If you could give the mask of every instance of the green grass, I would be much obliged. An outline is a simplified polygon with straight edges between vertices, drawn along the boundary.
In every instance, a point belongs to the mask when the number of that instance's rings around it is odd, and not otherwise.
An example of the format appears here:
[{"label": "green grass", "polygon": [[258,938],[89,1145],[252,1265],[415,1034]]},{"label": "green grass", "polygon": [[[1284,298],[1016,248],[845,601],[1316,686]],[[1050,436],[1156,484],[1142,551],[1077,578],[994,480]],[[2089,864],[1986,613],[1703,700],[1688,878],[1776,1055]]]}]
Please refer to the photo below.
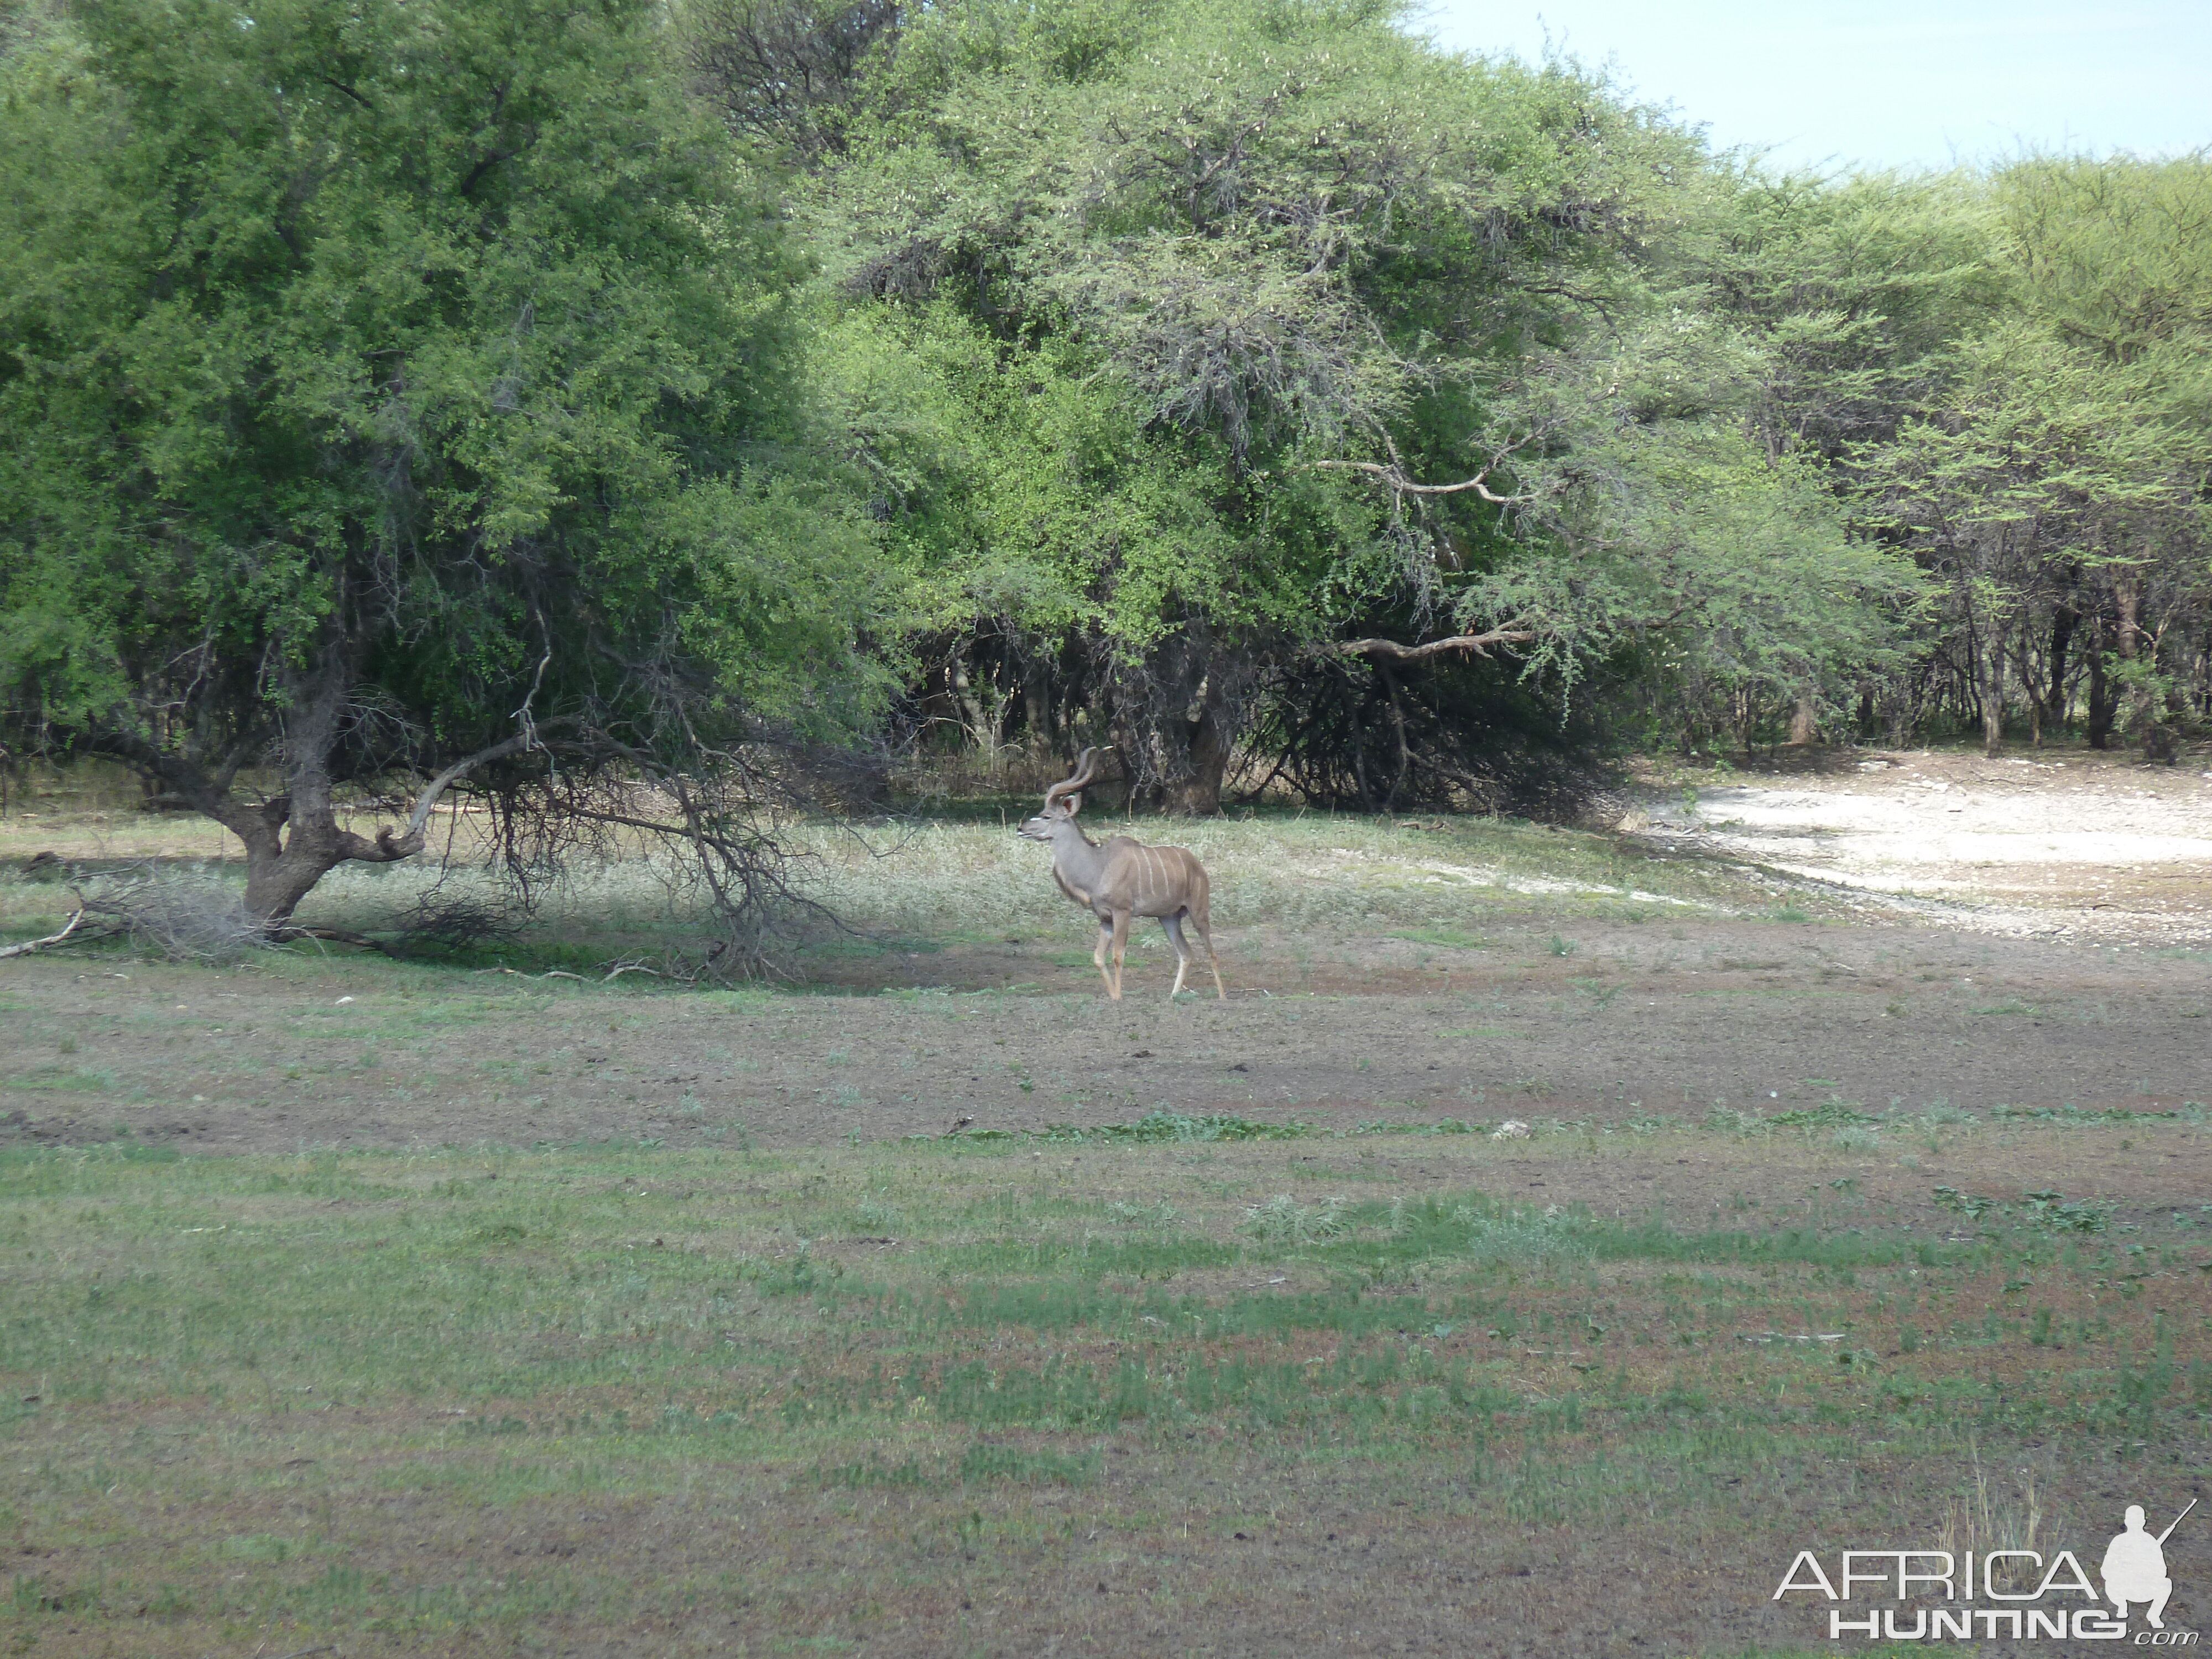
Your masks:
[{"label": "green grass", "polygon": [[[1232,1547],[1243,1513],[1317,1504],[1339,1470],[1504,1525],[1743,1528],[1753,1489],[1808,1490],[1868,1453],[1942,1469],[1978,1445],[2188,1445],[2212,1412],[2203,1320],[2160,1286],[2202,1255],[2188,1218],[2088,1230],[2054,1188],[1990,1202],[1955,1239],[1870,1206],[1848,1176],[1732,1217],[1601,1216],[1500,1194],[1484,1136],[1357,1134],[1288,1139],[1164,1113],[1125,1125],[979,1143],[966,1137],[786,1154],[584,1146],[222,1158],[152,1156],[131,1145],[0,1152],[1,1441],[14,1472],[0,1522],[51,1550],[0,1609],[0,1638],[40,1638],[64,1621],[173,1633],[179,1654],[273,1619],[286,1644],[489,1641],[653,1616],[698,1594],[763,1631],[829,1620],[995,1548],[997,1584],[1196,1516]],[[617,1517],[645,1552],[654,1513],[756,1515],[775,1528],[860,1527],[870,1551],[836,1571],[780,1556],[737,1592],[695,1585],[650,1552],[593,1565],[410,1555],[405,1538],[496,1511],[540,1530],[581,1511]],[[1616,1136],[1551,1124],[1513,1154],[1571,1162],[1600,1147],[1689,1147],[1712,1133],[1656,1119]],[[1433,1160],[1427,1190],[1325,1184],[1370,1171],[1370,1150]],[[2055,1121],[2008,1127],[2062,1148],[2078,1132]],[[2193,1135],[2192,1123],[2143,1121],[2130,1133]]]}]

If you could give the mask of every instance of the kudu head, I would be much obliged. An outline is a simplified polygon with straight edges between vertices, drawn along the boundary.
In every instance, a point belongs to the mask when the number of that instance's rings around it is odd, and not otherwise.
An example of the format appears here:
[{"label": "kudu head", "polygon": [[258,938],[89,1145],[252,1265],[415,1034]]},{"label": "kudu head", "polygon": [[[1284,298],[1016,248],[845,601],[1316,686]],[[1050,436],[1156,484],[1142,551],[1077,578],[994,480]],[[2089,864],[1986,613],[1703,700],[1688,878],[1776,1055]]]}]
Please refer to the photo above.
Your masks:
[{"label": "kudu head", "polygon": [[1042,811],[1019,826],[1018,835],[1037,842],[1052,842],[1058,826],[1072,823],[1082,804],[1082,791],[1097,779],[1101,750],[1088,747],[1079,755],[1073,775],[1047,790]]}]

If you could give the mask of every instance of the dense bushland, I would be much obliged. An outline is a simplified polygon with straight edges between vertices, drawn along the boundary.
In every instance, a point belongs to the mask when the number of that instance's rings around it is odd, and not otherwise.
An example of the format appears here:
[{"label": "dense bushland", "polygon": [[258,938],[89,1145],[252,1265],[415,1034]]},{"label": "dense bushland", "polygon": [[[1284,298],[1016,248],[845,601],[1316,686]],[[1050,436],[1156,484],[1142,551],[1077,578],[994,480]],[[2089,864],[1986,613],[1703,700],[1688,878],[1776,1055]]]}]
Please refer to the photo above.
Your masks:
[{"label": "dense bushland", "polygon": [[[330,868],[414,855],[442,790],[490,800],[516,871],[606,836],[661,837],[689,853],[742,945],[781,878],[763,808],[792,790],[866,796],[876,774],[830,759],[909,744],[1000,757],[1114,742],[1142,805],[1196,813],[1268,782],[1334,805],[1487,804],[1541,793],[1607,743],[1710,748],[1975,729],[1991,744],[2064,726],[2162,757],[2212,709],[2204,480],[2212,465],[2212,170],[2204,161],[2037,157],[1937,177],[1784,177],[1726,155],[1580,66],[1445,55],[1388,4],[1257,0],[798,3],[796,0],[314,5],[100,0],[13,10],[0,52],[0,739],[9,757],[110,756],[246,844],[250,912],[275,931]],[[399,820],[372,837],[350,827],[366,798]]]}]

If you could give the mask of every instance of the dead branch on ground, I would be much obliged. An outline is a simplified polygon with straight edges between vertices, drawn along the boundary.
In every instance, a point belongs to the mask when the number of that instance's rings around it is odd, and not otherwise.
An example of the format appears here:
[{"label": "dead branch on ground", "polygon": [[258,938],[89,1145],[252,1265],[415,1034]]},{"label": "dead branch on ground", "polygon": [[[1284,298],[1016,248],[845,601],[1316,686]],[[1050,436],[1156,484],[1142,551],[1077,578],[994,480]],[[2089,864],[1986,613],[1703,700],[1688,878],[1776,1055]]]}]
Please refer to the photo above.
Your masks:
[{"label": "dead branch on ground", "polygon": [[77,934],[77,931],[87,913],[82,903],[58,932],[40,939],[22,942],[0,949],[0,959],[31,954],[44,947],[58,945],[76,935],[78,943],[88,938],[94,939],[110,937],[109,933]]}]

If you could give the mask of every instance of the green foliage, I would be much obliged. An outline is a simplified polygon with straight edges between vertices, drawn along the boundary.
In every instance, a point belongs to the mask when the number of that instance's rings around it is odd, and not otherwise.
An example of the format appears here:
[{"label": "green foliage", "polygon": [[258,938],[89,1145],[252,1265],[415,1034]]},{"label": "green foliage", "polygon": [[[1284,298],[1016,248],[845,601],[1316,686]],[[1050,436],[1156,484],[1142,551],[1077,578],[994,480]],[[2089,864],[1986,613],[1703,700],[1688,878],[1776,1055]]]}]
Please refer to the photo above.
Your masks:
[{"label": "green foliage", "polygon": [[[1666,295],[1649,252],[1699,213],[1693,141],[1577,70],[1451,58],[1400,30],[1389,9],[1219,0],[1195,8],[1131,3],[1032,9],[981,2],[916,12],[840,97],[842,158],[813,169],[801,199],[842,301],[824,359],[836,423],[856,434],[884,517],[924,577],[937,627],[998,637],[990,699],[1012,700],[1011,675],[1073,644],[1098,653],[1140,778],[1176,770],[1176,719],[1200,688],[1242,696],[1258,653],[1287,662],[1343,631],[1509,623],[1527,634],[1524,674],[1558,689],[1612,661],[1696,671],[1776,699],[1881,659],[1913,577],[1880,548],[1848,542],[1828,496],[1743,438],[1747,347]],[[1472,473],[1490,492],[1408,496],[1400,485]],[[1199,726],[1245,717],[1207,703]]]},{"label": "green foliage", "polygon": [[[103,3],[11,13],[1,66],[0,369],[0,698],[11,744],[109,752],[252,838],[237,771],[276,756],[291,801],[546,732],[592,764],[676,775],[764,728],[828,739],[874,728],[902,685],[995,749],[1018,726],[1050,744],[1113,737],[1151,806],[1207,808],[1240,740],[1279,744],[1280,776],[1318,799],[1483,798],[1487,779],[1605,732],[1562,701],[1610,700],[1632,733],[1752,745],[1807,722],[1883,720],[1899,735],[1940,708],[2063,720],[2080,701],[2154,744],[2203,697],[2204,474],[2212,465],[2212,171],[2204,161],[2027,158],[1983,174],[1815,179],[1707,156],[1695,137],[1577,64],[1455,58],[1415,35],[1395,5],[1272,0],[787,5],[771,0],[320,7]],[[1393,658],[1392,641],[1489,631],[1492,659]]]},{"label": "green foliage", "polygon": [[1246,1209],[1243,1230],[1262,1243],[1299,1245],[1340,1236],[1350,1230],[1350,1221],[1345,1213],[1346,1200],[1332,1197],[1315,1205],[1299,1205],[1290,1194],[1281,1194]]},{"label": "green foliage", "polygon": [[279,752],[295,799],[407,763],[428,768],[515,732],[511,710],[634,753],[686,756],[762,717],[827,734],[871,722],[886,686],[883,657],[858,648],[890,603],[865,520],[800,459],[799,330],[788,301],[802,268],[769,204],[731,163],[721,133],[684,101],[645,4],[371,3],[349,9],[118,0],[76,9],[0,66],[0,159],[12,185],[0,208],[0,676],[9,719],[46,744],[106,748],[216,811],[239,765]]},{"label": "green foliage", "polygon": [[2039,729],[2086,699],[2093,742],[2102,743],[2124,699],[2127,724],[2156,750],[2160,727],[2172,719],[2207,605],[2200,480],[2212,459],[2205,343],[2212,325],[2212,170],[2200,156],[2159,162],[2035,156],[1978,175],[1921,179],[1741,179],[1700,275],[1723,309],[1759,341],[1765,372],[1754,426],[1771,453],[1815,456],[1866,531],[1907,550],[1935,579],[1936,607],[1919,621],[1923,641],[1939,647],[1924,677],[1887,671],[1891,728],[1901,732],[1939,701],[1974,714],[1996,744],[2008,702],[2025,706]]}]

